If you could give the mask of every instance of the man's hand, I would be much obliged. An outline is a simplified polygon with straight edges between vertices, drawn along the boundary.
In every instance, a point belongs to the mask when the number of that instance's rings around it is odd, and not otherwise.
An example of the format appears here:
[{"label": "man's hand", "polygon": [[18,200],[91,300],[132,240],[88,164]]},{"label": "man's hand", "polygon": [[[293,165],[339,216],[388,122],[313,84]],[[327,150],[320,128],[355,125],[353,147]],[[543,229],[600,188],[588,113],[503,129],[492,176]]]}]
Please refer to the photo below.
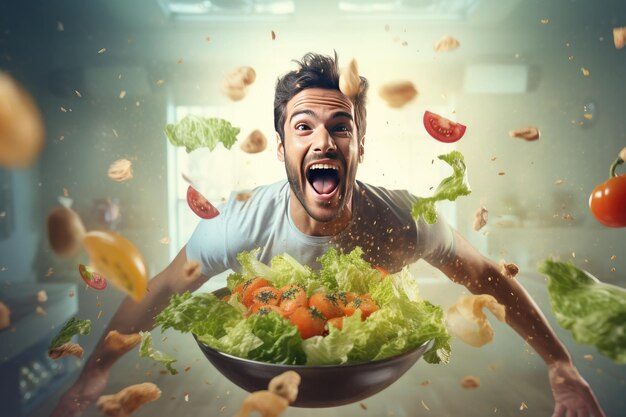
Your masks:
[{"label": "man's hand", "polygon": [[552,417],[567,417],[571,416],[584,417],[592,416],[595,417],[606,417],[589,385],[582,377],[571,362],[555,362],[549,365],[549,379],[555,402],[555,409]]},{"label": "man's hand", "polygon": [[106,386],[110,370],[97,367],[83,373],[74,384],[61,398],[58,404],[51,414],[51,417],[79,417],[87,407],[96,401]]}]

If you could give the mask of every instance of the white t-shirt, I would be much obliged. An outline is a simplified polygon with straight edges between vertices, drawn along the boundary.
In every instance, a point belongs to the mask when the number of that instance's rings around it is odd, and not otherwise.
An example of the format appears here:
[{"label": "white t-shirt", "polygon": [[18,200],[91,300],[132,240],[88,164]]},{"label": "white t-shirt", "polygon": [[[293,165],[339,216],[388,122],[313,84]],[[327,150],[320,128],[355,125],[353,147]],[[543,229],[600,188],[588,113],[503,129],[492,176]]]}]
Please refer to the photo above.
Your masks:
[{"label": "white t-shirt", "polygon": [[429,225],[421,218],[416,224],[411,215],[411,205],[419,198],[404,190],[390,190],[358,182],[353,197],[353,217],[348,227],[335,236],[310,236],[303,233],[293,223],[290,213],[290,189],[287,179],[276,183],[255,188],[247,201],[239,201],[234,192],[225,204],[219,207],[220,215],[212,219],[200,221],[188,242],[186,248],[187,259],[200,261],[203,274],[209,278],[228,269],[239,271],[240,267],[236,257],[239,252],[261,248],[259,261],[268,264],[273,256],[286,252],[301,263],[316,269],[320,265],[315,261],[332,246],[345,253],[359,245],[364,251],[364,258],[374,266],[380,266],[392,273],[422,258],[435,266],[445,264],[451,260],[454,254],[454,242],[452,229],[441,216],[435,224]]}]

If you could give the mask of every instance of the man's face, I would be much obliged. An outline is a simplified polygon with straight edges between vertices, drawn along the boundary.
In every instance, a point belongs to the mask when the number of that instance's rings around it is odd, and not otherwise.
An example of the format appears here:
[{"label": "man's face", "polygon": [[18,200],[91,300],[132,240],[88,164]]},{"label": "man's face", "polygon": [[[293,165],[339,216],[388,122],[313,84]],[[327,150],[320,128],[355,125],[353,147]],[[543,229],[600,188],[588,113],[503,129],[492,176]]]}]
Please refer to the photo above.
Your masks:
[{"label": "man's face", "polygon": [[280,160],[284,161],[291,189],[308,215],[316,221],[328,222],[337,218],[351,201],[359,159],[359,155],[362,150],[363,140],[358,138],[353,103],[338,90],[313,88],[303,90],[292,98],[287,104],[284,131],[284,144],[278,143],[278,155]]}]

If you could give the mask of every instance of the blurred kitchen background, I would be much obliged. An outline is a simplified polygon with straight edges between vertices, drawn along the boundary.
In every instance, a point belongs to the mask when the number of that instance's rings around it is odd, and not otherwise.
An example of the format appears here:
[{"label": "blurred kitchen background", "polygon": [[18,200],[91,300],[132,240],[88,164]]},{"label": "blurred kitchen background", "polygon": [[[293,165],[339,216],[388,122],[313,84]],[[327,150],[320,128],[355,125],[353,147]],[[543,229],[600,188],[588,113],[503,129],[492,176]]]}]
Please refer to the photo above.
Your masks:
[{"label": "blurred kitchen background", "polygon": [[[152,276],[164,268],[184,244],[198,220],[187,206],[182,172],[200,181],[205,196],[216,205],[235,190],[243,190],[284,178],[284,167],[276,159],[272,109],[274,84],[305,52],[338,53],[342,67],[356,57],[360,72],[370,80],[365,160],[359,169],[360,180],[428,196],[450,169],[435,157],[456,148],[466,156],[472,195],[440,206],[448,221],[489,257],[519,264],[519,279],[536,298],[555,328],[543,277],[536,272],[537,263],[549,256],[572,261],[604,281],[626,287],[626,229],[609,229],[598,224],[587,207],[591,189],[607,179],[609,167],[626,143],[626,49],[618,50],[613,43],[613,27],[626,26],[625,0],[176,0],[0,1],[0,70],[8,72],[33,96],[43,114],[46,130],[45,148],[30,170],[0,170],[0,299],[13,309],[11,328],[0,331],[0,402],[3,416],[47,416],[82,364],[73,358],[53,363],[44,355],[50,339],[69,317],[91,318],[92,334],[79,340],[89,354],[124,295],[112,288],[100,292],[84,287],[76,265],[89,262],[84,251],[71,261],[54,256],[47,241],[45,218],[62,196],[69,199],[89,230],[107,228],[121,232],[141,250]],[[289,409],[285,416],[359,415],[396,416],[550,415],[552,404],[545,366],[509,328],[496,324],[496,340],[481,350],[455,343],[452,364],[445,366],[418,365],[386,391],[361,403],[330,410]],[[131,352],[114,368],[106,394],[138,382],[153,381],[164,391],[161,399],[140,409],[135,415],[232,415],[246,394],[214,372],[191,340],[171,333],[163,348],[182,358],[179,368],[192,367],[173,378]],[[264,153],[248,155],[238,148],[187,152],[168,143],[162,128],[189,113],[225,118],[241,129],[240,140],[258,128],[270,142]],[[626,415],[626,370],[598,354],[593,347],[576,345],[567,332],[557,329],[610,416]],[[463,291],[430,267],[420,264],[413,267],[427,297],[448,307]],[[426,109],[467,125],[467,133],[457,144],[442,144],[429,137],[421,122]],[[244,100],[232,103],[219,89],[225,73],[240,65],[252,66],[258,75]],[[419,97],[401,109],[388,108],[377,92],[381,85],[402,78],[414,82]],[[106,177],[109,164],[124,157],[133,162],[134,178],[117,183]],[[510,130],[531,125],[541,128],[541,138],[533,143],[509,137]],[[459,40],[460,48],[450,52],[434,52],[433,45],[447,34]],[[474,212],[483,205],[489,212],[489,224],[479,232],[473,230]],[[457,380],[468,374],[481,376],[481,386],[473,391],[461,388]],[[37,290],[47,289],[46,316],[35,314]],[[92,406],[85,415],[96,416],[100,413]]]}]

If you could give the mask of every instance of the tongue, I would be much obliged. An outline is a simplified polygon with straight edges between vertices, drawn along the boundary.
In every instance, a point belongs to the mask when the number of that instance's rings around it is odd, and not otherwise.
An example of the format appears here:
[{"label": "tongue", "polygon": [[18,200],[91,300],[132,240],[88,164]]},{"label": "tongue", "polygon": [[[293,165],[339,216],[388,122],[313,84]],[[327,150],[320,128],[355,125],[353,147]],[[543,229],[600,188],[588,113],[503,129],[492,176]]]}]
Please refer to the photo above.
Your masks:
[{"label": "tongue", "polygon": [[328,176],[321,176],[312,181],[312,185],[315,190],[318,194],[327,194],[331,192],[335,189],[337,185],[337,181],[335,178]]}]

